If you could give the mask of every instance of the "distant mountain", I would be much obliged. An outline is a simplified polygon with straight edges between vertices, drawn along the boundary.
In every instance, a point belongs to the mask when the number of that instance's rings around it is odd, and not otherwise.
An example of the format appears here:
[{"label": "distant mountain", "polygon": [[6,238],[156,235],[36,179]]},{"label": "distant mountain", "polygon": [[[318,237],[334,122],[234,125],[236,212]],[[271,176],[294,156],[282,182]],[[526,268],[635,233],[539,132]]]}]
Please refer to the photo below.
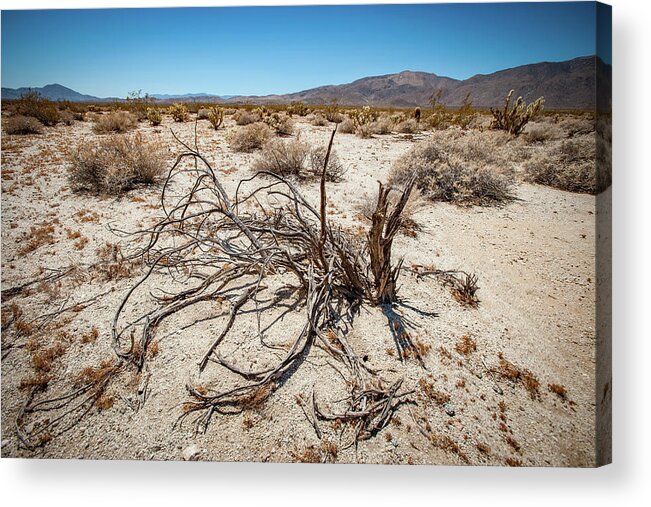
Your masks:
[{"label": "distant mountain", "polygon": [[[444,90],[441,101],[452,106],[461,105],[467,93],[470,93],[474,105],[486,107],[502,105],[506,95],[510,89],[515,89],[515,96],[522,96],[527,103],[541,96],[545,96],[545,107],[549,109],[581,109],[594,108],[599,100],[600,109],[610,108],[610,98],[612,87],[612,68],[597,57],[591,56],[578,58],[563,62],[546,62],[521,66],[485,75],[477,75]],[[597,78],[600,82],[599,98],[597,96]]]},{"label": "distant mountain", "polygon": [[[87,102],[93,102],[113,100],[109,98],[103,99],[89,95],[82,94],[59,84],[50,84],[40,88],[31,88],[42,96],[50,100],[56,101]],[[24,87],[16,89],[2,87],[1,91],[2,99],[17,99],[30,90],[30,88]]]},{"label": "distant mountain", "polygon": [[[469,92],[474,107],[493,107],[501,105],[510,89],[515,89],[515,96],[521,95],[528,102],[544,96],[546,109],[589,109],[599,105],[600,109],[610,109],[612,84],[612,67],[594,55],[561,62],[545,62],[521,66],[485,75],[476,75],[463,81],[424,72],[405,71],[395,74],[362,78],[347,84],[323,86],[290,94],[258,96],[220,96],[203,93],[176,95],[155,94],[151,96],[158,100],[187,102],[196,101],[223,103],[245,103],[266,104],[299,101],[314,105],[328,103],[336,99],[340,105],[364,105],[393,107],[406,107],[427,106],[430,95],[437,90],[441,90],[441,101],[447,106],[460,106]],[[34,89],[50,100],[86,101],[91,102],[117,100],[109,98],[104,99],[82,94],[57,84]],[[11,89],[2,87],[2,99],[17,98],[29,88]]]},{"label": "distant mountain", "polygon": [[[310,104],[321,104],[337,99],[340,104],[403,107],[427,106],[432,92],[441,89],[441,102],[448,106],[460,106],[469,92],[474,107],[493,107],[502,105],[507,94],[511,89],[515,89],[515,96],[522,96],[528,102],[544,95],[546,109],[573,109],[594,108],[598,102],[601,108],[609,108],[612,85],[612,68],[596,56],[588,56],[562,62],[546,62],[526,65],[500,71],[486,75],[477,75],[465,80],[457,80],[428,73],[406,71],[396,74],[363,78],[348,84],[325,86],[290,94],[253,97],[238,96],[231,98],[229,102],[280,103],[300,101]],[[599,97],[597,97],[597,79],[600,79]]]}]

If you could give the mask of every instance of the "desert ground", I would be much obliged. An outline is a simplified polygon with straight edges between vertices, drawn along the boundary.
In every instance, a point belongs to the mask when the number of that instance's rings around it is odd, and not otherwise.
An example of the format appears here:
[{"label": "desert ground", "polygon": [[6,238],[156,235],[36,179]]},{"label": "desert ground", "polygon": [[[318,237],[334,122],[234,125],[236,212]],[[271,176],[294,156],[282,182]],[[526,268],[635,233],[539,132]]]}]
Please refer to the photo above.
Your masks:
[{"label": "desert ground", "polygon": [[[199,432],[191,414],[177,425],[192,398],[187,383],[212,393],[233,385],[235,374],[212,362],[201,372],[197,364],[226,324],[236,295],[201,302],[173,314],[158,326],[143,369],[123,365],[97,396],[70,421],[64,403],[82,379],[118,361],[112,345],[112,322],[124,297],[149,269],[146,259],[124,261],[120,252],[132,252],[145,240],[124,233],[150,227],[162,218],[160,181],[116,194],[78,191],[69,178],[70,158],[80,143],[110,136],[93,132],[93,118],[45,128],[40,135],[2,135],[2,457],[299,462],[541,466],[595,466],[595,196],[536,184],[524,177],[525,162],[552,155],[566,133],[563,127],[579,120],[561,117],[551,121],[547,116],[516,137],[481,126],[371,135],[367,137],[337,132],[332,147],[345,171],[340,180],[327,182],[327,220],[363,241],[371,223],[365,210],[374,205],[379,182],[389,182],[395,163],[416,147],[432,142],[461,160],[465,157],[511,179],[511,198],[502,203],[463,203],[432,201],[423,190],[414,193],[409,204],[409,226],[394,237],[393,262],[403,259],[398,279],[399,310],[418,344],[421,360],[400,357],[386,317],[377,306],[362,304],[346,339],[373,375],[385,387],[401,379],[402,402],[382,429],[355,443],[350,426],[341,420],[318,420],[311,408],[313,395],[324,411],[339,412],[350,387],[334,356],[316,343],[264,398],[213,416]],[[175,122],[167,113],[159,126],[140,121],[135,130],[146,141],[163,147],[165,174],[184,149],[172,134],[194,147],[208,160],[228,195],[234,197],[240,179],[250,177],[264,151],[240,152],[232,149],[232,134],[242,128],[228,113],[217,130],[206,119]],[[262,325],[278,319],[262,344],[252,302],[220,345],[220,356],[242,369],[265,369],[279,360],[305,321],[297,295],[273,295],[283,273],[269,274]],[[157,269],[134,292],[129,319],[156,305],[153,296],[183,285],[172,270]],[[282,140],[297,139],[312,147],[327,147],[334,123],[319,125],[308,116],[293,116],[293,131]],[[476,301],[468,304],[439,276],[427,275],[433,270],[460,270],[477,276]],[[319,208],[319,179],[295,179],[295,185],[310,203]],[[192,160],[186,160],[169,188],[178,194],[193,183]],[[590,140],[590,133],[574,133],[575,138]],[[552,123],[557,133],[544,134]]]}]

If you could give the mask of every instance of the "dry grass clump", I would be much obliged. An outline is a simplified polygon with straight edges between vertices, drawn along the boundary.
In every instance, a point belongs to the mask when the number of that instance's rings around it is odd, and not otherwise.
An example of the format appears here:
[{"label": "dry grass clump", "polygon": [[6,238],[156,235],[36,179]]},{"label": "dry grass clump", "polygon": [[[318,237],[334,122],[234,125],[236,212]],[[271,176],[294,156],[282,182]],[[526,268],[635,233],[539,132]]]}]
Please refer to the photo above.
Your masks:
[{"label": "dry grass clump", "polygon": [[38,372],[34,374],[23,378],[22,378],[20,382],[19,389],[23,390],[27,390],[31,392],[36,392],[44,390],[49,384],[52,380],[53,376],[42,372]]},{"label": "dry grass clump", "polygon": [[6,133],[10,135],[17,135],[40,134],[44,131],[42,125],[36,118],[20,115],[9,117],[3,120],[3,126]]},{"label": "dry grass clump", "polygon": [[86,191],[101,194],[118,194],[129,190],[140,184],[145,185],[155,183],[165,170],[164,163],[164,151],[159,144],[145,141],[140,133],[134,136],[114,135],[93,143],[83,141],[69,157],[69,179],[72,186],[76,191]]},{"label": "dry grass clump", "polygon": [[520,368],[504,358],[503,353],[498,353],[499,363],[499,368],[497,372],[501,377],[516,383],[521,382],[530,395],[533,400],[540,399],[540,383],[536,376],[530,370]]},{"label": "dry grass clump", "polygon": [[334,442],[322,441],[318,448],[313,445],[309,445],[302,450],[296,449],[289,451],[292,458],[302,463],[331,463],[336,460],[338,453],[338,445]]},{"label": "dry grass clump", "polygon": [[473,352],[477,350],[476,342],[468,335],[463,335],[460,340],[455,346],[455,350],[460,354],[467,356]]},{"label": "dry grass clump", "polygon": [[475,167],[449,157],[436,143],[431,141],[417,145],[395,162],[390,176],[391,184],[405,185],[415,173],[416,179],[416,185],[424,197],[432,201],[438,201],[449,202],[462,205],[487,205],[504,203],[514,198],[511,189],[512,184],[509,178],[490,169],[482,167]]},{"label": "dry grass clump", "polygon": [[551,383],[549,384],[548,385],[548,390],[553,393],[557,395],[562,401],[567,401],[568,399],[567,389],[563,386],[559,384]]},{"label": "dry grass clump", "polygon": [[48,223],[37,226],[31,226],[30,231],[27,237],[28,239],[27,243],[18,251],[19,255],[24,255],[32,252],[45,245],[53,245],[56,241],[54,237],[55,232],[55,228],[53,224]]},{"label": "dry grass clump", "polygon": [[132,276],[134,269],[140,265],[141,260],[127,260],[123,254],[120,245],[112,243],[108,243],[96,249],[96,254],[98,259],[95,265],[95,270],[102,275],[103,279],[107,281],[117,280]]},{"label": "dry grass clump", "polygon": [[42,372],[48,372],[51,370],[53,362],[67,352],[67,348],[62,342],[58,342],[45,349],[39,350],[32,355],[32,363],[35,369]]},{"label": "dry grass clump", "polygon": [[452,398],[446,393],[436,390],[433,383],[429,382],[426,379],[422,378],[419,381],[419,385],[422,390],[427,397],[434,401],[437,405],[442,406],[449,402]]},{"label": "dry grass clump", "polygon": [[[301,179],[309,179],[320,178],[325,163],[326,147],[312,148],[306,143],[296,139],[287,140],[277,139],[272,139],[266,143],[260,156],[254,164],[254,171],[268,171],[283,176],[292,176]],[[331,152],[326,171],[326,179],[330,181],[339,181],[345,172],[336,154]]]},{"label": "dry grass clump", "polygon": [[529,160],[524,163],[525,179],[530,182],[553,187],[562,190],[573,192],[595,194],[601,191],[597,176],[596,142],[594,134],[576,138],[568,139],[546,145],[544,149],[536,151]]},{"label": "dry grass clump", "polygon": [[272,130],[266,123],[256,122],[245,126],[232,134],[229,139],[229,144],[234,151],[241,152],[250,152],[262,148],[269,139],[273,137],[274,134]]},{"label": "dry grass clump", "polygon": [[127,111],[115,111],[108,114],[96,116],[95,123],[93,127],[93,131],[98,134],[124,133],[137,127],[137,117],[133,114]]},{"label": "dry grass clump", "polygon": [[211,111],[207,108],[199,108],[197,112],[197,119],[208,119],[210,112]]},{"label": "dry grass clump", "polygon": [[259,115],[249,111],[243,110],[238,110],[234,113],[233,117],[237,125],[244,126],[252,124],[260,121],[261,119]]}]

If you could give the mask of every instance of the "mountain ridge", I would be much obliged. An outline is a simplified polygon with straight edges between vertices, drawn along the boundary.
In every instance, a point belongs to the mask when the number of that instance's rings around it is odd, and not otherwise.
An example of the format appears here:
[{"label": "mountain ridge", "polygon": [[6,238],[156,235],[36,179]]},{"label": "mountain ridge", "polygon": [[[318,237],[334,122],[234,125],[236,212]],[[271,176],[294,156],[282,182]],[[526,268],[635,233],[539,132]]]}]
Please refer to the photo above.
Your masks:
[{"label": "mountain ridge", "polygon": [[[521,95],[526,101],[532,101],[541,96],[545,96],[545,104],[548,109],[588,109],[592,108],[609,109],[612,84],[612,66],[603,62],[598,56],[579,57],[561,62],[541,62],[514,67],[487,74],[477,74],[465,80],[460,80],[427,72],[406,70],[398,73],[363,77],[348,83],[336,85],[325,85],[292,93],[251,96],[240,95],[222,96],[204,93],[175,95],[171,94],[150,94],[158,100],[201,101],[228,104],[242,103],[269,104],[299,101],[313,105],[328,103],[336,99],[340,105],[354,106],[367,105],[381,107],[426,107],[433,91],[441,90],[441,102],[447,106],[460,106],[468,93],[475,107],[491,107],[500,106],[510,89],[514,89],[517,96]],[[52,84],[35,90],[51,100],[67,100],[81,102],[102,102],[120,100],[115,98],[101,98],[82,94],[59,84]],[[29,88],[11,89],[2,87],[2,99],[16,99]]]}]

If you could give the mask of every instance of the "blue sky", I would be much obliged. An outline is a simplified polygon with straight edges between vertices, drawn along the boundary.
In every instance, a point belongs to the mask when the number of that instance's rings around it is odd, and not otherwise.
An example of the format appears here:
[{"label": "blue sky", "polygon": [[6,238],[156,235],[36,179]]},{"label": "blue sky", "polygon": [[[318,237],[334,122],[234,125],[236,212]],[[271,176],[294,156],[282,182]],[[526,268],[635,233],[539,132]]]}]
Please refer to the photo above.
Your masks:
[{"label": "blue sky", "polygon": [[[151,93],[175,93],[254,94],[285,93],[327,84],[346,83],[361,77],[410,70],[421,70],[460,79],[528,63],[563,60],[596,53],[595,28],[595,4],[591,2],[554,3],[391,5],[150,9],[118,9],[2,11],[2,87],[39,86],[56,82],[90,95],[124,97],[130,91],[139,89]],[[601,56],[610,63],[610,51],[605,51]]]}]

